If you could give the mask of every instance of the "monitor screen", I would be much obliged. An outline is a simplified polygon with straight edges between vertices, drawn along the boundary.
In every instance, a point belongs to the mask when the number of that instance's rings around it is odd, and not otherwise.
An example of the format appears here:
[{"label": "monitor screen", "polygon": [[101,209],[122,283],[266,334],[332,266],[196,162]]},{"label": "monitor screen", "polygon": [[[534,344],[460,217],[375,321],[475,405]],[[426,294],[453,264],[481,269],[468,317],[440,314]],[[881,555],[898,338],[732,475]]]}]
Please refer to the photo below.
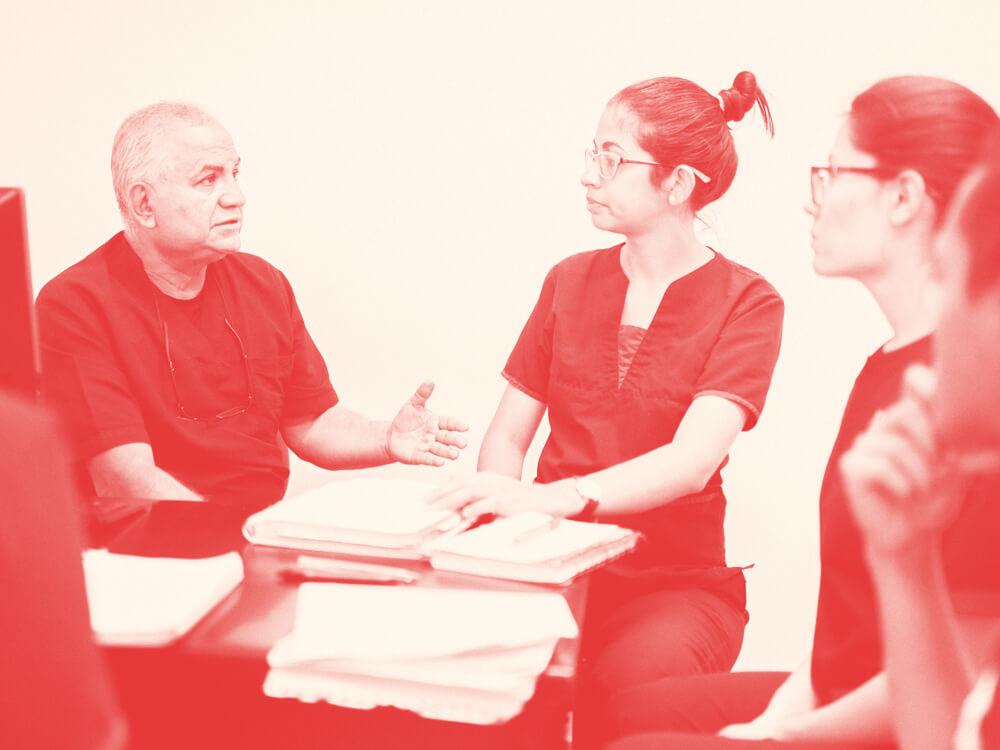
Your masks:
[{"label": "monitor screen", "polygon": [[16,392],[33,400],[36,394],[38,366],[32,290],[28,252],[25,210],[23,192],[16,188],[0,188],[0,389]]}]

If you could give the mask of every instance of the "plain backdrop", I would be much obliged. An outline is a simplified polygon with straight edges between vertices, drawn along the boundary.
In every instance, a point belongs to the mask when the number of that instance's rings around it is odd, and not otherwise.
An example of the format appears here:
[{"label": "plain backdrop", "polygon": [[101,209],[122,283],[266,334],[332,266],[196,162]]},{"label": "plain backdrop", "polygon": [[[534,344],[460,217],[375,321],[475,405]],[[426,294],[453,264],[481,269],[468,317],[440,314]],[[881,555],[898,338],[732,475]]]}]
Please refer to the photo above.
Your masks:
[{"label": "plain backdrop", "polygon": [[[923,73],[955,78],[1000,105],[996,67],[1000,6],[988,0],[935,3],[906,0],[635,2],[511,0],[494,4],[467,2],[271,2],[188,0],[151,4],[116,1],[93,4],[3,0],[0,17],[0,182],[26,189],[35,288],[109,238],[120,227],[108,167],[112,135],[127,113],[162,98],[189,100],[214,114],[230,130],[242,158],[242,185],[247,195],[242,249],[268,259],[287,274],[345,406],[388,418],[424,377],[437,381],[432,407],[469,420],[471,447],[449,470],[388,469],[432,478],[473,471],[479,443],[505,384],[499,373],[551,265],[572,252],[613,245],[619,238],[593,229],[584,205],[581,156],[606,101],[625,84],[657,75],[683,75],[716,93],[744,68],[756,74],[771,103],[777,135],[769,141],[758,114],[733,127],[741,164],[733,189],[705,212],[705,242],[764,275],[783,293],[787,307],[782,351],[761,424],[738,439],[724,477],[730,502],[727,526],[730,562],[756,565],[748,574],[751,619],[739,668],[793,668],[809,650],[818,580],[817,490],[848,390],[864,359],[889,336],[888,328],[866,293],[854,282],[816,278],[810,267],[807,167],[823,163],[852,96],[887,74]],[[328,482],[330,474],[295,463],[290,492]],[[528,458],[536,460],[544,429]]]}]

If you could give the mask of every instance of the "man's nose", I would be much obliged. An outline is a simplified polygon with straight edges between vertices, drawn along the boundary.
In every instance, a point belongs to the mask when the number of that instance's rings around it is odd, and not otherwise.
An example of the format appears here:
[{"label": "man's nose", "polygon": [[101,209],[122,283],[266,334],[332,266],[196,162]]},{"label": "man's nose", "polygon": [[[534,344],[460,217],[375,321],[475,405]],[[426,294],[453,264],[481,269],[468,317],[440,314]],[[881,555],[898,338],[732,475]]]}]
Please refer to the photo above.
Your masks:
[{"label": "man's nose", "polygon": [[222,194],[220,198],[220,204],[227,207],[241,207],[246,203],[246,199],[245,195],[234,179],[227,185],[227,189]]}]

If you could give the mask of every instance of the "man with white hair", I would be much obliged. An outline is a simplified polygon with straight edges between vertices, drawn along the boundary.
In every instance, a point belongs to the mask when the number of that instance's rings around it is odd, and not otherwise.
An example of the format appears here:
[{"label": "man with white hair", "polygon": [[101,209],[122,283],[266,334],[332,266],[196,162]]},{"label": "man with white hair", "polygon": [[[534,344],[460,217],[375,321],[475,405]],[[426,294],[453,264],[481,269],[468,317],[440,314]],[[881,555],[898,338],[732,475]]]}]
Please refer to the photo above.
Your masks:
[{"label": "man with white hair", "polygon": [[434,384],[425,381],[391,421],[376,421],[344,409],[338,402],[323,359],[309,335],[287,279],[265,260],[239,251],[244,195],[237,183],[240,159],[228,133],[216,120],[195,106],[163,101],[131,114],[117,131],[111,160],[114,189],[126,229],[51,281],[38,294],[37,308],[42,360],[42,390],[64,420],[77,453],[99,496],[217,500],[249,513],[281,498],[288,483],[287,446],[304,459],[329,469],[358,468],[393,462],[438,465],[456,457],[465,445],[462,422],[435,415],[424,406]]}]

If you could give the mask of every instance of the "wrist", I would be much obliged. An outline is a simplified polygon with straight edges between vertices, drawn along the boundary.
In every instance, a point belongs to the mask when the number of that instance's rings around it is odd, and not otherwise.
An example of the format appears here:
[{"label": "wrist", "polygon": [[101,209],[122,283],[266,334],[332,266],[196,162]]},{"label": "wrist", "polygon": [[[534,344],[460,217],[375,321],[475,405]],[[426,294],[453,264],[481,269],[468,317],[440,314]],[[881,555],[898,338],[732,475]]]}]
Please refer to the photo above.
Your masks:
[{"label": "wrist", "polygon": [[[382,436],[381,446],[378,446],[377,452],[383,463],[391,463],[397,460],[393,455],[391,447],[392,427],[391,422],[379,423],[380,429],[376,432]],[[380,426],[384,424],[384,429]]]},{"label": "wrist", "polygon": [[925,534],[909,539],[904,543],[893,545],[885,545],[869,540],[865,543],[865,554],[868,564],[873,570],[888,571],[904,571],[923,572],[934,566],[939,555],[938,535]]}]

